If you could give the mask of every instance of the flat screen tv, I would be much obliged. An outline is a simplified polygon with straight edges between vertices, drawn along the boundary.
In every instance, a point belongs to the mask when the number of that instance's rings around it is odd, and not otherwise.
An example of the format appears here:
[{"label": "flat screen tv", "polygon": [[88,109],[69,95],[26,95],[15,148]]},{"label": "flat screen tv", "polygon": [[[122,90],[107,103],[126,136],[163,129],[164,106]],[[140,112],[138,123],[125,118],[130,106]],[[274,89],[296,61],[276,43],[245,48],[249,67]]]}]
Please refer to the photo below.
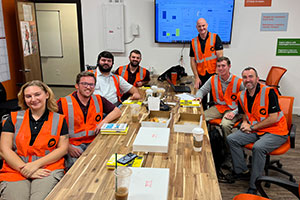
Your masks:
[{"label": "flat screen tv", "polygon": [[155,0],[155,42],[160,43],[188,43],[199,34],[196,28],[196,23],[199,18],[205,18],[208,24],[208,31],[210,32],[217,33],[220,37],[224,45],[225,44],[231,44],[231,37],[233,20],[234,8],[234,0]]}]

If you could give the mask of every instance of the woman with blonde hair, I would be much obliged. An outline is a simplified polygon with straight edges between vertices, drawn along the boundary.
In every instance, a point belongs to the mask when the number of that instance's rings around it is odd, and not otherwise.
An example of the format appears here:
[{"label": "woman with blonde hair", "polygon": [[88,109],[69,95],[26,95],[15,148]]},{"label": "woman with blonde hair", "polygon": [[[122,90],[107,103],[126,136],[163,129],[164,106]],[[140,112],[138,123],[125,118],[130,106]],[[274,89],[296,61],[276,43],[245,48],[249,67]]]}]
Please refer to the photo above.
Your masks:
[{"label": "woman with blonde hair", "polygon": [[47,85],[40,81],[34,80],[23,85],[18,95],[19,106],[23,109],[21,111],[13,112],[4,124],[1,135],[0,151],[4,160],[3,167],[0,172],[0,194],[3,199],[16,200],[41,200],[45,198],[62,177],[64,174],[64,156],[67,152],[69,142],[68,137],[68,128],[63,115],[56,113],[57,109],[56,101],[53,93]]}]

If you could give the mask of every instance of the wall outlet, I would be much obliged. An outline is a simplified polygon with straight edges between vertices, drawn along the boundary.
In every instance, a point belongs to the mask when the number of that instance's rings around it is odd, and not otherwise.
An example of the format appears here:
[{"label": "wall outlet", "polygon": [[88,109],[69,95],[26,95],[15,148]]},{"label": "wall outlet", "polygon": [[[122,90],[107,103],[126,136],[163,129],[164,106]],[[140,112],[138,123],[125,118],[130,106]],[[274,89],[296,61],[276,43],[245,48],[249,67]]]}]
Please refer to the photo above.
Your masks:
[{"label": "wall outlet", "polygon": [[137,24],[132,24],[131,27],[131,32],[133,36],[138,36],[139,34],[139,25]]}]

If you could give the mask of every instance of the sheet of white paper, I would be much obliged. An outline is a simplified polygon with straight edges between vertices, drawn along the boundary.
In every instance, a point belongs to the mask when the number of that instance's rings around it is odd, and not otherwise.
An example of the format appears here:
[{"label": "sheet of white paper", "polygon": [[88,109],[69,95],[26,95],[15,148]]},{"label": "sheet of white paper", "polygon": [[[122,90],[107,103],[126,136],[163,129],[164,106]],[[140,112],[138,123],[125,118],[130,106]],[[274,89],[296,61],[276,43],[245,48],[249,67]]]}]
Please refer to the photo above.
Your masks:
[{"label": "sheet of white paper", "polygon": [[186,93],[181,93],[183,94],[177,94],[176,96],[180,98],[180,100],[192,100],[196,98],[190,94]]}]

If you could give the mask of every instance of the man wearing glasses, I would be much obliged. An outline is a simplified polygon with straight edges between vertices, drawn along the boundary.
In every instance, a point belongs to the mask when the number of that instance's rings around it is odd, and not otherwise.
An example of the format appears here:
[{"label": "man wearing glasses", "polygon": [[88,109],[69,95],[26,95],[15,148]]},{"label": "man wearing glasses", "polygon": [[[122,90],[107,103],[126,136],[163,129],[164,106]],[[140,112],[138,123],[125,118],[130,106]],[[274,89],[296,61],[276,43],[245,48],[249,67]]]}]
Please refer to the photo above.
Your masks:
[{"label": "man wearing glasses", "polygon": [[[101,127],[104,123],[108,123],[119,117],[121,113],[120,109],[118,108],[103,97],[99,95],[93,95],[95,87],[96,79],[93,73],[85,71],[78,74],[76,78],[76,82],[75,86],[76,90],[71,94],[65,97],[59,99],[57,103],[59,108],[58,113],[65,115],[69,130],[70,142],[68,150],[68,154],[66,160],[66,168],[69,169],[78,158],[89,145],[100,131]],[[104,114],[106,117],[103,119]]]}]

